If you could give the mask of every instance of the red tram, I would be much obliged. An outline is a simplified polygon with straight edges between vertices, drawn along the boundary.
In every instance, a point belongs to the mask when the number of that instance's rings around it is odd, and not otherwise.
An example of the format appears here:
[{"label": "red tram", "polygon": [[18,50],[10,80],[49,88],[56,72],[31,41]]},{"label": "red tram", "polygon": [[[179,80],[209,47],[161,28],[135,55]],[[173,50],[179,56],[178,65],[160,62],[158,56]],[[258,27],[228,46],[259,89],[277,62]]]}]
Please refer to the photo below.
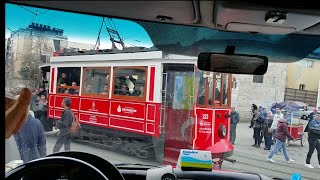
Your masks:
[{"label": "red tram", "polygon": [[58,53],[51,57],[49,64],[41,67],[42,72],[48,74],[48,87],[49,91],[48,98],[49,103],[48,114],[49,118],[59,119],[62,113],[61,102],[67,95],[72,101],[71,109],[79,119],[82,126],[79,137],[91,141],[97,141],[101,144],[145,158],[153,157],[165,164],[175,165],[181,148],[189,149],[208,150],[212,152],[213,158],[218,159],[219,163],[233,153],[233,147],[229,140],[229,134],[230,122],[229,118],[232,83],[232,78],[231,74],[207,72],[198,70],[196,66],[197,58],[171,54],[164,54],[159,50],[134,47],[121,50],[98,50]]}]

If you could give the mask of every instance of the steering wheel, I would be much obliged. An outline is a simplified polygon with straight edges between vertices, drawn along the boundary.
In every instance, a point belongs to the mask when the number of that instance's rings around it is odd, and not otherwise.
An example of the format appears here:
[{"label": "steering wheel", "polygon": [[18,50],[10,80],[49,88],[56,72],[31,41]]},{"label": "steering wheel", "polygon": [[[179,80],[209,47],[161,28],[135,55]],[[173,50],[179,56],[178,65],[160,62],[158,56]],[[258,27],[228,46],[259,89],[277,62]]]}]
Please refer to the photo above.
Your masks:
[{"label": "steering wheel", "polygon": [[6,174],[5,178],[8,180],[12,180],[21,179],[25,180],[32,179],[47,179],[45,180],[67,179],[71,180],[82,179],[109,180],[100,170],[96,168],[92,165],[88,163],[78,159],[67,157],[55,156],[57,157],[47,157],[31,161],[27,163],[21,165],[11,170]]},{"label": "steering wheel", "polygon": [[60,152],[48,155],[46,156],[49,157],[53,157],[60,156],[74,158],[84,161],[92,165],[103,173],[108,179],[113,180],[124,180],[124,178],[117,168],[111,164],[111,163],[104,159],[98,156],[84,152],[68,151],[64,151],[66,152]]}]

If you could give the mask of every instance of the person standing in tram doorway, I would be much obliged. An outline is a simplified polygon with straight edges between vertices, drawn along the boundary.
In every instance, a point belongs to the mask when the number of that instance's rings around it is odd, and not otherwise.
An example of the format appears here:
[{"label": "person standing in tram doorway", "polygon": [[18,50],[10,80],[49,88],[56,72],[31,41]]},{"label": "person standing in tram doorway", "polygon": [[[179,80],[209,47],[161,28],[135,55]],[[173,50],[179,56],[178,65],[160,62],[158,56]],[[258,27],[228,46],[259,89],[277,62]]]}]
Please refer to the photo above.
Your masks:
[{"label": "person standing in tram doorway", "polygon": [[235,107],[231,107],[231,116],[230,120],[231,118],[230,138],[231,143],[234,145],[236,137],[236,127],[240,119],[239,114],[240,113],[236,112]]},{"label": "person standing in tram doorway", "polygon": [[73,115],[70,109],[71,103],[71,102],[70,98],[64,98],[64,99],[62,102],[62,106],[64,109],[63,113],[62,111],[61,120],[59,121],[57,121],[57,127],[59,128],[60,132],[56,143],[53,149],[53,153],[59,152],[62,146],[64,145],[64,147],[65,151],[69,151],[71,150],[70,146],[71,140],[71,135],[70,128],[72,124],[73,120]]}]

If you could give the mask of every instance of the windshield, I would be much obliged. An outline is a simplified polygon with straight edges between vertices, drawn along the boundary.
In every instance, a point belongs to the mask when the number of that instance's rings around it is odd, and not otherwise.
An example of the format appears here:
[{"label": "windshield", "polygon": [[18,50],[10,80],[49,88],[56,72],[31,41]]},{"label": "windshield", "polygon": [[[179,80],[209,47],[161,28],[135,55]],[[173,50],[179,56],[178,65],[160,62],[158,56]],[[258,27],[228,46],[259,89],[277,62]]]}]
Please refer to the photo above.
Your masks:
[{"label": "windshield", "polygon": [[[6,31],[5,60],[5,88],[28,87],[33,94],[30,103],[30,114],[27,121],[19,132],[13,135],[19,152],[16,158],[27,162],[57,152],[73,150],[86,152],[97,155],[113,163],[134,163],[154,165],[168,164],[175,166],[181,149],[210,150],[213,159],[224,159],[222,170],[241,171],[264,174],[273,177],[289,178],[295,172],[301,173],[304,179],[316,179],[318,172],[312,169],[306,169],[305,164],[310,144],[307,133],[303,133],[308,121],[316,118],[311,113],[320,110],[319,92],[320,88],[320,36],[302,35],[274,35],[252,34],[219,31],[206,28],[126,20],[80,14],[17,5],[6,3],[5,8],[5,27]],[[267,73],[263,75],[241,75],[197,70],[197,55],[202,52],[212,52],[223,53],[228,45],[237,47],[235,53],[267,56],[270,60]],[[286,119],[288,132],[294,139],[281,141],[283,137],[276,136],[277,123]],[[284,149],[272,155],[272,151],[275,146],[286,148],[288,157],[284,157]],[[307,164],[318,165],[318,159],[313,155]],[[228,162],[226,158],[238,160],[235,164]],[[5,152],[12,157],[14,152]]]}]

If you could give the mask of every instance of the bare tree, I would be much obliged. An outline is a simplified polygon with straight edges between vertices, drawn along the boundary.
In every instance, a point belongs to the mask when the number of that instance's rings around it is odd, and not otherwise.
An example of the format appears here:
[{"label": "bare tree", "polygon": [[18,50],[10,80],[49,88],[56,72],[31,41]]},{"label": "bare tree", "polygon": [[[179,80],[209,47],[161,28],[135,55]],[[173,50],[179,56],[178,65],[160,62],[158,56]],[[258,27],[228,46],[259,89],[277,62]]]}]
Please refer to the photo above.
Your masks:
[{"label": "bare tree", "polygon": [[18,73],[24,80],[27,80],[30,87],[34,88],[40,85],[38,77],[39,77],[39,65],[42,59],[41,57],[45,58],[45,60],[49,58],[53,51],[53,49],[49,44],[49,40],[41,34],[38,34],[34,37],[31,33],[30,38],[30,48],[23,56],[22,64]]}]

